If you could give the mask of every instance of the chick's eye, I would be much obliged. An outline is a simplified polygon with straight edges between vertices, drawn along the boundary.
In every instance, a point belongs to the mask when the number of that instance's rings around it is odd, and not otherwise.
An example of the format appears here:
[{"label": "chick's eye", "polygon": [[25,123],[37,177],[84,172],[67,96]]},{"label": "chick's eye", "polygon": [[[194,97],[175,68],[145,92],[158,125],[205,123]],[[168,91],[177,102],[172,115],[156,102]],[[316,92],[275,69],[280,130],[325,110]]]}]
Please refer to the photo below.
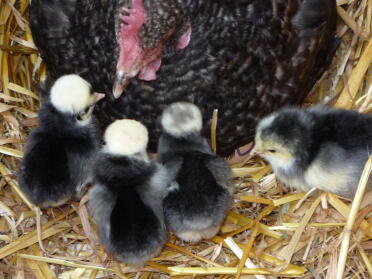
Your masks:
[{"label": "chick's eye", "polygon": [[82,121],[86,119],[87,119],[88,115],[89,117],[89,112],[91,108],[92,107],[87,107],[85,110],[77,115],[76,118],[78,121]]},{"label": "chick's eye", "polygon": [[83,121],[84,119],[84,115],[85,117],[84,113],[81,113],[77,115],[76,118],[78,121]]},{"label": "chick's eye", "polygon": [[274,149],[269,149],[268,151],[271,153],[276,153],[276,150]]}]

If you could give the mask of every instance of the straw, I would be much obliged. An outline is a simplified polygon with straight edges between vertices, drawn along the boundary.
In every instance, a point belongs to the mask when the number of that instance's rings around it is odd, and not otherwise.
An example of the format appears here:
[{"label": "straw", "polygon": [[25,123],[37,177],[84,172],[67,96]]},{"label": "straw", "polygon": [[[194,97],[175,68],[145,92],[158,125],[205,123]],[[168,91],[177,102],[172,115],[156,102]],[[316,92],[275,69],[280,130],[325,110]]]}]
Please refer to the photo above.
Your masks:
[{"label": "straw", "polygon": [[350,241],[351,233],[356,217],[358,211],[366,189],[369,177],[371,173],[372,169],[372,157],[371,155],[366,163],[362,174],[359,183],[351,208],[350,213],[347,219],[347,223],[342,236],[343,236],[338,262],[337,275],[337,279],[341,279],[344,278],[344,272],[347,259],[348,252]]}]

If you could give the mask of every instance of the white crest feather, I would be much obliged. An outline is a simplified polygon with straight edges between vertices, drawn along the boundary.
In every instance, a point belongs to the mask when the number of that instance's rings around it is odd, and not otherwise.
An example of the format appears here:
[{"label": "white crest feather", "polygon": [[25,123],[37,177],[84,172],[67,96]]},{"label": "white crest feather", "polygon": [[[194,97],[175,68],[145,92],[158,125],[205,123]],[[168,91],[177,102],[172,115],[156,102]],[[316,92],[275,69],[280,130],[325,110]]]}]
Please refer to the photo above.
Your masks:
[{"label": "white crest feather", "polygon": [[196,105],[190,103],[184,102],[178,102],[172,104],[164,110],[162,115],[161,122],[163,129],[168,133],[176,137],[180,137],[194,132],[200,132],[202,128],[202,118],[201,113],[199,109]]},{"label": "white crest feather", "polygon": [[120,155],[129,156],[139,152],[145,151],[148,141],[148,132],[145,126],[139,122],[134,120],[126,119],[121,120],[117,120],[108,126],[105,132],[104,138],[106,143],[106,150],[111,153]]},{"label": "white crest feather", "polygon": [[94,104],[95,100],[95,96],[91,91],[91,85],[85,80],[79,76],[71,74],[73,75],[65,75],[61,77],[56,81],[52,87],[50,96],[51,102],[56,109],[62,112],[67,113],[77,113],[83,111],[88,107]]}]

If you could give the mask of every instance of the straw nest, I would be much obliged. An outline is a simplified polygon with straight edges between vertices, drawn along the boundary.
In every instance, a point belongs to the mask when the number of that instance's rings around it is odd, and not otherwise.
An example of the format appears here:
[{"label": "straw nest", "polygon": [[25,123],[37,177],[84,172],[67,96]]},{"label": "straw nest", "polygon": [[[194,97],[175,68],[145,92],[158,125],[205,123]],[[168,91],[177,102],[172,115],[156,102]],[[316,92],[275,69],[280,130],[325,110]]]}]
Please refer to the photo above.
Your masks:
[{"label": "straw nest", "polygon": [[[285,193],[276,180],[269,166],[259,159],[252,159],[233,165],[236,181],[236,192],[233,206],[219,235],[211,240],[192,245],[184,243],[171,236],[160,255],[152,260],[141,270],[131,270],[123,264],[119,264],[106,254],[98,242],[94,224],[90,221],[84,201],[44,211],[41,217],[41,235],[46,253],[39,248],[35,212],[17,187],[16,176],[25,141],[30,130],[37,125],[37,113],[39,106],[39,99],[36,93],[34,80],[45,76],[45,69],[33,43],[27,17],[29,1],[3,0],[0,4],[0,54],[1,68],[0,91],[0,216],[0,278],[142,278],[164,278],[201,276],[205,278],[285,278],[292,277],[315,278],[372,278],[372,206],[361,205],[356,197],[354,204],[328,193],[309,198],[296,208],[296,204],[305,195],[301,193]],[[331,66],[308,97],[307,104],[326,102],[339,107],[358,109],[367,113],[372,111],[371,67],[372,53],[371,24],[372,0],[338,0],[339,21],[337,32],[342,41]],[[368,168],[365,173],[364,181],[368,174]]]}]

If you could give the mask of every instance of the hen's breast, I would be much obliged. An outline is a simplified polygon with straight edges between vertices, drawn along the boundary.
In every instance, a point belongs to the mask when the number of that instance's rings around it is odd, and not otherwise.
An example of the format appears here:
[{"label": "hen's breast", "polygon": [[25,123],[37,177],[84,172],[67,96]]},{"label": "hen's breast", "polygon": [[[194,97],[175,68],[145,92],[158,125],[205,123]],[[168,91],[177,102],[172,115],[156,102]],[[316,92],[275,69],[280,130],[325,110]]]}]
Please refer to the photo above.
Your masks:
[{"label": "hen's breast", "polygon": [[222,155],[230,155],[235,148],[253,139],[255,126],[259,119],[283,105],[300,103],[327,66],[334,49],[335,5],[334,0],[280,1],[245,1],[198,1],[195,5],[195,10],[189,10],[192,21],[192,35],[190,45],[183,50],[163,59],[157,80],[150,82],[134,81],[119,100],[114,101],[106,100],[98,106],[97,112],[103,122],[109,122],[118,117],[128,117],[140,120],[150,129],[150,149],[155,150],[159,132],[156,121],[165,105],[182,100],[193,102],[201,108],[204,120],[204,134],[209,136],[211,118],[213,109],[218,109],[217,150]]}]

